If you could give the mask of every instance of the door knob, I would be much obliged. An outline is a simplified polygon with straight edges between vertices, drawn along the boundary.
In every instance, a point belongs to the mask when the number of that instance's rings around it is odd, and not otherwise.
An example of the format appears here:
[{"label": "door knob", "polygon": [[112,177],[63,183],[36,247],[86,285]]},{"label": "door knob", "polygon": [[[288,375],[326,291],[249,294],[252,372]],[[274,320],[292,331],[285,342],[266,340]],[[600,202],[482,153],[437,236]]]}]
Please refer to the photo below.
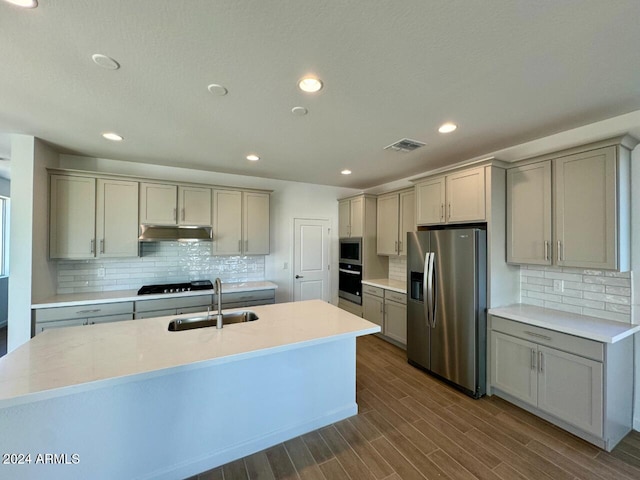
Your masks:
[{"label": "door knob", "polygon": [[304,277],[300,275],[296,275],[295,278],[297,279],[304,278]]}]

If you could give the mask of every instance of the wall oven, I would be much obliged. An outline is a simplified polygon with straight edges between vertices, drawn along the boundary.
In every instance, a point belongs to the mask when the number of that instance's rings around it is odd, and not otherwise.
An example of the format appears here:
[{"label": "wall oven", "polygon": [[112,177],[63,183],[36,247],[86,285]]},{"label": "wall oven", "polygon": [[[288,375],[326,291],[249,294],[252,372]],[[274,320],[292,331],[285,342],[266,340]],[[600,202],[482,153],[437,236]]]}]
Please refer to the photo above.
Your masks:
[{"label": "wall oven", "polygon": [[354,265],[362,265],[362,238],[342,238],[340,241],[340,256],[339,263],[346,263]]},{"label": "wall oven", "polygon": [[361,306],[362,302],[361,290],[362,284],[362,266],[357,264],[340,262],[339,267],[339,297],[357,304]]}]

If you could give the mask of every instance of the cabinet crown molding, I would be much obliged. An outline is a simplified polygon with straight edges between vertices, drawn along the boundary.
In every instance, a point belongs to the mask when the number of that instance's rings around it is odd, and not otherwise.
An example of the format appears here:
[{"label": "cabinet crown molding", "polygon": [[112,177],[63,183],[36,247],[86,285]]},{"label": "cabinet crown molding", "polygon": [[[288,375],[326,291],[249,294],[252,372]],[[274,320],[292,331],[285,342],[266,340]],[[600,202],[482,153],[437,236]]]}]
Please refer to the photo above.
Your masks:
[{"label": "cabinet crown molding", "polygon": [[162,178],[154,177],[146,177],[124,174],[110,173],[72,169],[52,168],[47,168],[48,175],[54,175],[58,174],[116,180],[127,180],[148,183],[156,183],[167,184],[190,187],[197,187],[210,188],[220,190],[230,190],[251,192],[266,193],[268,194],[273,193],[273,190],[247,187],[239,187],[226,185],[206,184],[191,182],[185,182]]},{"label": "cabinet crown molding", "polygon": [[508,163],[507,169],[516,168],[522,166],[556,158],[589,151],[611,146],[622,147],[630,151],[634,149],[640,142],[639,140],[629,134],[625,134],[589,143],[551,152],[533,157],[528,157]]}]

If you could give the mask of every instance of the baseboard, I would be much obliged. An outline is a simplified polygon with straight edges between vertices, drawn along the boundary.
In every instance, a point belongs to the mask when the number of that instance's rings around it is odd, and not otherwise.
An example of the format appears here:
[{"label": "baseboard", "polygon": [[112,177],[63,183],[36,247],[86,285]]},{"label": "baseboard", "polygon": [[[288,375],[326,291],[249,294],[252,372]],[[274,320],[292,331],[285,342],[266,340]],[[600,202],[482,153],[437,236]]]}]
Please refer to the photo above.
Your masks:
[{"label": "baseboard", "polygon": [[187,478],[240,458],[247,456],[296,437],[342,420],[357,414],[358,408],[356,403],[299,425],[291,426],[261,436],[204,457],[190,459],[182,463],[160,471],[156,471],[140,478],[145,479],[164,479]]}]

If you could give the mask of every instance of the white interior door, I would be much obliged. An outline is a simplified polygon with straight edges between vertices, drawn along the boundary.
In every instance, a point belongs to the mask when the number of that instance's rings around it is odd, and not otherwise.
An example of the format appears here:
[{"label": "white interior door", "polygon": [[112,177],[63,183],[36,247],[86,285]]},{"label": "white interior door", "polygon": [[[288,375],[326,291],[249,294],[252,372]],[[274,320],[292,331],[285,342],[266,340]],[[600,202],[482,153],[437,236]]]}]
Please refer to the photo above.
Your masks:
[{"label": "white interior door", "polygon": [[294,264],[293,268],[294,282],[294,301],[301,301],[315,299],[321,299],[329,302],[329,243],[330,221],[323,219],[303,219],[295,218],[294,223]]}]

